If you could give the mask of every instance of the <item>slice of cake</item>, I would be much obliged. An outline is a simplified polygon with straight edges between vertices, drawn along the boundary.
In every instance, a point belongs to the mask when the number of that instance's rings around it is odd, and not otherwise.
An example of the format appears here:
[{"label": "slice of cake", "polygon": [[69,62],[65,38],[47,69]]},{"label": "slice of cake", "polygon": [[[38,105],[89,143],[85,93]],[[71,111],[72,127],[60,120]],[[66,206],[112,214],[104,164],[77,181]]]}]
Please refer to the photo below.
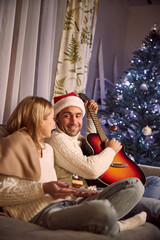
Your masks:
[{"label": "slice of cake", "polygon": [[83,185],[83,179],[79,178],[78,175],[73,175],[72,178],[72,183],[71,181],[72,187],[77,188],[81,188]]}]

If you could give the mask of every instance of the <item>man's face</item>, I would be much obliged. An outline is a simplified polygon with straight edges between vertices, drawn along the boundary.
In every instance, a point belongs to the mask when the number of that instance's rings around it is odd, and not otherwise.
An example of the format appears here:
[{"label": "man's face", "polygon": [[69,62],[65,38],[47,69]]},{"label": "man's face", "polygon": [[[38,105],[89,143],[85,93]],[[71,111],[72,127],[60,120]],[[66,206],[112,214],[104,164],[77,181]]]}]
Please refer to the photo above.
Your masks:
[{"label": "man's face", "polygon": [[56,122],[59,127],[62,131],[70,136],[74,136],[78,134],[82,127],[83,115],[82,110],[80,108],[73,106],[69,106],[60,111],[56,118]]}]

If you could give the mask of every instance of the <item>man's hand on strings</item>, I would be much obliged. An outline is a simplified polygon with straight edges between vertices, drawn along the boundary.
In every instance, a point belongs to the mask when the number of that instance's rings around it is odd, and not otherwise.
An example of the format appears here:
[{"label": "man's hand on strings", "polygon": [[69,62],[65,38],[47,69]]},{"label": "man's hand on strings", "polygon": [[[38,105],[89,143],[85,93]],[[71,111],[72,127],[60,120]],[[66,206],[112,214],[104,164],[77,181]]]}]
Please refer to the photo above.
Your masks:
[{"label": "man's hand on strings", "polygon": [[122,147],[121,143],[117,140],[113,138],[114,139],[109,140],[111,141],[106,140],[105,143],[105,148],[109,147],[113,149],[114,150],[116,154],[120,151]]}]

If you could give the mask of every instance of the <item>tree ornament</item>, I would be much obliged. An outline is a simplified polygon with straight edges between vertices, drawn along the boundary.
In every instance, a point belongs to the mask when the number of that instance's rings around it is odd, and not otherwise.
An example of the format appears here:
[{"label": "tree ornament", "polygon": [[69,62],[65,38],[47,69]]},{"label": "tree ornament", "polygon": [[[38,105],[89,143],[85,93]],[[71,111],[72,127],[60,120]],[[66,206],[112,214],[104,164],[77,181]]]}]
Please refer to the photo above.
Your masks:
[{"label": "tree ornament", "polygon": [[148,125],[142,129],[143,134],[146,136],[151,135],[152,134],[152,130]]},{"label": "tree ornament", "polygon": [[124,85],[129,86],[130,84],[130,82],[129,81],[126,81],[125,80]]},{"label": "tree ornament", "polygon": [[148,89],[148,85],[146,83],[142,83],[140,86],[140,89],[143,91],[147,91]]},{"label": "tree ornament", "polygon": [[117,131],[118,127],[117,129],[117,126],[113,125],[111,126],[110,126],[109,130],[112,131]]},{"label": "tree ornament", "polygon": [[123,84],[124,83],[128,81],[128,78],[126,77],[122,79]]}]

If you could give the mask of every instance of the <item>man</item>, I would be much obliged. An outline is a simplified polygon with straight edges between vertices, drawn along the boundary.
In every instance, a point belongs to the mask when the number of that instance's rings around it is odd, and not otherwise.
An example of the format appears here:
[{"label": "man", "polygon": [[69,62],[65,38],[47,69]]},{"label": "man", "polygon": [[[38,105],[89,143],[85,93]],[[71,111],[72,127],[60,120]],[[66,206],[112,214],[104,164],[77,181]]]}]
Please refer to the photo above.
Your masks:
[{"label": "man", "polygon": [[[85,115],[85,109],[83,101],[79,98],[73,93],[71,93],[62,98],[60,97],[55,98],[56,102],[54,106],[55,114],[56,127],[57,127],[56,131],[53,131],[52,136],[55,136],[49,142],[55,150],[56,166],[56,170],[59,180],[64,180],[70,184],[72,172],[88,179],[95,179],[99,177],[110,165],[116,153],[120,150],[122,146],[117,140],[113,139],[110,142],[106,141],[105,144],[105,150],[101,154],[93,156],[86,157],[83,153],[80,147],[83,137],[79,134],[82,127],[83,116]],[[87,111],[87,124],[86,135],[92,132],[95,132],[95,128],[93,123]],[[93,101],[89,102],[96,111],[98,110],[97,104]],[[105,158],[108,161],[104,161]]]},{"label": "man", "polygon": [[[90,108],[97,113],[98,107],[96,103],[92,100],[84,104],[82,100],[76,96],[73,92],[69,94],[64,95],[57,97],[55,97],[54,102],[55,119],[56,123],[56,129],[52,133],[52,137],[48,141],[54,149],[55,159],[56,164],[55,167],[58,179],[65,182],[70,183],[71,181],[71,175],[74,173],[78,175],[87,179],[96,179],[104,173],[109,167],[112,162],[115,155],[120,150],[122,146],[117,140],[113,139],[109,141],[105,140],[105,148],[98,154],[89,156],[85,156],[82,151],[80,146],[83,138],[80,134],[82,127],[83,118],[85,114],[85,106],[87,110],[87,104],[90,104]],[[160,227],[160,201],[155,199],[147,198],[143,198],[134,209],[130,213],[131,216],[144,210],[148,212],[147,220],[154,223]],[[88,112],[87,113],[86,134],[95,132],[95,128]],[[157,218],[159,219],[157,222]]]}]

